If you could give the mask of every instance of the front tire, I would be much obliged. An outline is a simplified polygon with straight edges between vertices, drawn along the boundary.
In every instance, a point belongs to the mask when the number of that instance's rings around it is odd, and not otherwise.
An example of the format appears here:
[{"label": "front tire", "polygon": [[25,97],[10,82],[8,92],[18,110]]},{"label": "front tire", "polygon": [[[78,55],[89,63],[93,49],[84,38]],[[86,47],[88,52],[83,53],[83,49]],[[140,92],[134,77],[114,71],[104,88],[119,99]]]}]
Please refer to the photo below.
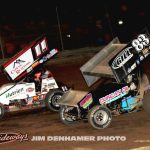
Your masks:
[{"label": "front tire", "polygon": [[4,117],[5,111],[4,107],[1,103],[0,106],[0,119],[2,119]]},{"label": "front tire", "polygon": [[47,108],[52,111],[59,111],[60,107],[58,103],[57,103],[60,98],[61,98],[64,93],[62,90],[58,89],[53,89],[55,90],[50,90],[46,96],[46,98],[45,99]]},{"label": "front tire", "polygon": [[150,116],[150,92],[148,91],[144,94],[143,103],[143,108],[147,114],[148,113]]},{"label": "front tire", "polygon": [[[75,107],[67,106],[61,106],[60,109],[60,113],[59,111],[61,121],[65,124],[68,125],[72,125],[77,123],[78,121],[78,117],[76,116],[78,116],[77,112],[78,114],[77,110],[73,110],[75,109]],[[71,111],[74,111],[74,115],[71,114]]]},{"label": "front tire", "polygon": [[92,108],[90,110],[88,114],[88,121],[92,127],[94,127],[96,129],[103,129],[107,127],[108,127],[111,122],[112,118],[111,112],[105,107],[97,105]]}]

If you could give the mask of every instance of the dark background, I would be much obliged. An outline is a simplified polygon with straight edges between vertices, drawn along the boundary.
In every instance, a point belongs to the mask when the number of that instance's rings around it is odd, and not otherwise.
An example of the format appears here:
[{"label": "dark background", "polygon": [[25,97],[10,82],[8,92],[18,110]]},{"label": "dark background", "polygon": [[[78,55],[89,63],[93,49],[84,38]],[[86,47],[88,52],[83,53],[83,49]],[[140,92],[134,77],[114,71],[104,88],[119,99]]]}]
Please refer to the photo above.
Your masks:
[{"label": "dark background", "polygon": [[[0,7],[0,34],[3,47],[7,56],[12,56],[21,49],[29,42],[42,35],[42,34],[46,34],[49,40],[49,44],[50,48],[55,46],[61,50],[66,49],[72,49],[84,47],[89,46],[96,46],[105,45],[115,37],[118,36],[121,42],[128,42],[145,27],[149,28],[149,6],[148,1],[144,0],[92,0],[88,1],[82,0],[51,0],[47,1],[43,0],[37,1],[29,0],[22,0],[18,1],[14,0],[10,1],[6,0],[1,2]],[[62,43],[61,42],[59,27],[60,24]],[[121,25],[117,22],[122,21],[124,22]]]}]

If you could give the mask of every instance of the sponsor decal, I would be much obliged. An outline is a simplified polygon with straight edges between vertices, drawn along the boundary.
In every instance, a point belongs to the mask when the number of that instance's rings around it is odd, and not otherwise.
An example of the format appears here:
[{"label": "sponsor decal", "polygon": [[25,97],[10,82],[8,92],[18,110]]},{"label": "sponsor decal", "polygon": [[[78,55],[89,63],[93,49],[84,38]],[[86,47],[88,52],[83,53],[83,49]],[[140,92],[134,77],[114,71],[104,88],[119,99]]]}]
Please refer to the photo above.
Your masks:
[{"label": "sponsor decal", "polygon": [[21,89],[17,89],[14,91],[13,91],[10,93],[5,94],[6,96],[6,98],[8,98],[21,93],[24,89],[22,87]]},{"label": "sponsor decal", "polygon": [[100,104],[107,104],[112,102],[122,97],[127,94],[128,94],[129,88],[130,87],[127,86],[123,87],[124,88],[118,90],[103,97],[99,99]]},{"label": "sponsor decal", "polygon": [[[55,85],[55,82],[53,83],[48,84],[49,89],[50,87]],[[43,85],[46,86],[48,85]]]},{"label": "sponsor decal", "polygon": [[80,103],[80,106],[84,108],[85,109],[86,108],[93,102],[92,95],[90,92]]},{"label": "sponsor decal", "polygon": [[13,67],[14,68],[16,68],[16,64],[20,64],[19,65],[25,62],[24,60],[19,59],[15,61]]},{"label": "sponsor decal", "polygon": [[123,51],[116,57],[112,63],[112,67],[113,69],[117,69],[121,67],[128,61],[133,57],[133,55],[130,51],[130,49],[133,47],[128,47]]},{"label": "sponsor decal", "polygon": [[21,70],[25,70],[23,69],[27,67],[25,66],[29,66],[30,62],[26,62],[25,64],[24,62],[24,65],[21,64],[15,68],[11,71],[11,74],[19,74],[23,71]]},{"label": "sponsor decal", "polygon": [[150,54],[149,52],[149,48],[145,48],[142,52],[144,53],[142,54],[146,57],[145,58]]},{"label": "sponsor decal", "polygon": [[41,64],[44,62],[42,58],[39,62]]},{"label": "sponsor decal", "polygon": [[142,49],[144,50],[142,51],[144,55],[148,54],[149,49],[148,48],[144,48],[146,49]]},{"label": "sponsor decal", "polygon": [[51,57],[55,55],[58,51],[57,49],[52,49],[49,54],[51,55]]},{"label": "sponsor decal", "polygon": [[49,54],[48,53],[46,57],[47,59],[51,58],[51,55]]},{"label": "sponsor decal", "polygon": [[42,57],[42,59],[40,59],[39,63],[41,63],[45,62],[50,58],[56,54],[58,52],[57,49],[52,49],[47,55]]},{"label": "sponsor decal", "polygon": [[[128,73],[132,73],[130,72],[133,71],[137,66],[137,64],[135,63],[129,68],[128,69]],[[139,63],[138,61],[137,63]]]},{"label": "sponsor decal", "polygon": [[36,62],[32,65],[32,68],[34,68],[40,64],[38,61]]},{"label": "sponsor decal", "polygon": [[32,71],[33,69],[34,68],[30,67],[25,71],[28,73]]},{"label": "sponsor decal", "polygon": [[135,62],[131,67],[131,68],[133,71],[136,67],[137,66]]},{"label": "sponsor decal", "polygon": [[[130,110],[137,106],[137,102],[138,103],[136,99],[136,97],[129,96],[125,98],[122,100],[122,102],[121,107],[125,110]],[[140,100],[139,98],[138,100]],[[135,102],[135,100],[136,100],[136,101]]]},{"label": "sponsor decal", "polygon": [[34,88],[30,87],[25,90],[28,92],[33,92],[34,90]]},{"label": "sponsor decal", "polygon": [[31,48],[29,49],[16,59],[8,65],[5,69],[5,70],[13,80],[16,78],[22,73],[29,67],[33,64],[34,61]]},{"label": "sponsor decal", "polygon": [[58,87],[58,86],[54,78],[53,77],[49,77],[51,78],[42,79],[42,83],[41,92],[46,92],[46,93],[51,89],[59,88]]},{"label": "sponsor decal", "polygon": [[0,144],[3,144],[11,142],[17,141],[21,142],[29,140],[28,139],[28,135],[27,134],[15,133],[0,133]]}]

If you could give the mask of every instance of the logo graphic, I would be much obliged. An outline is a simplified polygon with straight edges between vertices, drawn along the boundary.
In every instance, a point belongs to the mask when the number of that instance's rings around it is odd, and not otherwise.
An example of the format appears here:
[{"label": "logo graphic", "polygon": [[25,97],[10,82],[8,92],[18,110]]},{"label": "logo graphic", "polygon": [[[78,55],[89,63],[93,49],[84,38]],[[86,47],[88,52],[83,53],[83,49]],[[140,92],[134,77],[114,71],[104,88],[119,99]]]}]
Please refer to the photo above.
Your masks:
[{"label": "logo graphic", "polygon": [[34,88],[30,87],[25,90],[28,92],[33,92],[34,90]]},{"label": "logo graphic", "polygon": [[5,96],[6,94],[6,98],[12,97],[13,96],[17,96],[15,95],[19,94],[25,90],[22,88],[19,89],[16,89],[10,93],[6,93]]},{"label": "logo graphic", "polygon": [[116,57],[112,63],[112,67],[113,69],[117,69],[121,67],[128,61],[133,57],[133,55],[130,51],[130,49],[133,47],[129,47],[127,48],[123,51]]},{"label": "logo graphic", "polygon": [[84,109],[88,107],[93,101],[91,93],[90,93],[80,102],[80,106],[84,108]]},{"label": "logo graphic", "polygon": [[16,64],[20,64],[19,65],[25,62],[24,60],[19,59],[15,61],[13,67],[14,69],[16,66]]},{"label": "logo graphic", "polygon": [[29,140],[28,139],[28,135],[27,134],[15,133],[0,133],[0,144],[3,144],[11,142],[17,141],[21,142]]}]

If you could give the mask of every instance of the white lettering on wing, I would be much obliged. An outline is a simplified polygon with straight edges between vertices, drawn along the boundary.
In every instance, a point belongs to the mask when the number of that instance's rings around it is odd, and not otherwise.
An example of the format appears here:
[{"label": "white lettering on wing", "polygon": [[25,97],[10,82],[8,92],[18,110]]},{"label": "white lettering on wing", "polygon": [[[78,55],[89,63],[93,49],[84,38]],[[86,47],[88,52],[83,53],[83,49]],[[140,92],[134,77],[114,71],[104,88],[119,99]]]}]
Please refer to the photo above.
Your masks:
[{"label": "white lettering on wing", "polygon": [[112,63],[112,67],[113,69],[117,69],[121,67],[128,61],[133,57],[133,55],[130,51],[130,49],[133,47],[129,47],[127,48],[123,51],[116,57]]}]

